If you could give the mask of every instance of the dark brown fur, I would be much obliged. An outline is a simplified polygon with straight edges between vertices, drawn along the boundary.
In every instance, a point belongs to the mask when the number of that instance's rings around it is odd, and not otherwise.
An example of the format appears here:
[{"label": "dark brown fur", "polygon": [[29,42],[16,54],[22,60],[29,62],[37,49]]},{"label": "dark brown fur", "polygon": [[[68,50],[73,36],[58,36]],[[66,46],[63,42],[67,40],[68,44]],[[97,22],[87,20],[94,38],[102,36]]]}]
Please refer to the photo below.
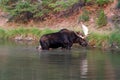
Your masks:
[{"label": "dark brown fur", "polygon": [[78,43],[83,46],[87,46],[87,41],[78,36],[74,31],[71,31],[67,29],[61,29],[59,32],[48,34],[43,35],[40,39],[40,44],[42,49],[45,50],[49,50],[51,48],[55,49],[53,48],[59,48],[59,47],[67,49],[71,49],[71,48],[73,44],[74,43]]}]

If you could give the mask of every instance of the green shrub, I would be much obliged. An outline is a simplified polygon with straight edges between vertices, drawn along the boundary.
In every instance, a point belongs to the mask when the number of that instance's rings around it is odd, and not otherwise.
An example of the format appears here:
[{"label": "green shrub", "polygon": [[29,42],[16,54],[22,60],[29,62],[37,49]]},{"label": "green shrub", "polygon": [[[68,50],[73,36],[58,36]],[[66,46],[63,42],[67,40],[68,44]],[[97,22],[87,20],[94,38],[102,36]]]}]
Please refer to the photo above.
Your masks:
[{"label": "green shrub", "polygon": [[96,3],[101,6],[108,3],[109,2],[111,1],[109,0],[96,0]]},{"label": "green shrub", "polygon": [[80,0],[65,0],[67,1],[61,0],[56,0],[56,2],[48,5],[53,8],[53,11],[57,12],[65,10],[72,6],[74,4],[78,2]]},{"label": "green shrub", "polygon": [[88,37],[89,41],[93,41],[92,40],[94,41],[96,46],[100,46],[101,45],[103,41],[108,41],[109,39],[108,34],[103,34],[95,32],[92,32]]},{"label": "green shrub", "polygon": [[98,15],[97,24],[99,27],[105,26],[107,23],[107,17],[104,12],[105,11],[101,10],[100,11]]},{"label": "green shrub", "polygon": [[112,43],[116,42],[117,43],[120,45],[120,38],[119,34],[120,36],[120,31],[118,30],[113,32],[112,32],[109,37],[109,42]]},{"label": "green shrub", "polygon": [[10,17],[9,21],[22,22],[26,22],[30,20],[30,19],[45,20],[45,18],[51,14],[52,13],[53,13],[65,10],[72,6],[74,4],[78,2],[78,0],[65,0],[67,1],[61,0],[42,0],[41,2],[37,0],[23,0],[25,1],[21,0],[0,0],[0,7],[9,13],[10,13],[11,17]]},{"label": "green shrub", "polygon": [[113,2],[115,0],[85,0],[86,2],[86,3],[90,4],[88,3],[92,4],[96,4],[100,6],[104,6],[102,5],[106,4],[110,2]]},{"label": "green shrub", "polygon": [[89,21],[89,12],[85,10],[84,10],[82,14],[79,18],[80,21]]},{"label": "green shrub", "polygon": [[0,28],[0,39],[4,37],[6,33],[4,32],[6,31]]},{"label": "green shrub", "polygon": [[120,0],[118,0],[117,8],[120,9]]}]

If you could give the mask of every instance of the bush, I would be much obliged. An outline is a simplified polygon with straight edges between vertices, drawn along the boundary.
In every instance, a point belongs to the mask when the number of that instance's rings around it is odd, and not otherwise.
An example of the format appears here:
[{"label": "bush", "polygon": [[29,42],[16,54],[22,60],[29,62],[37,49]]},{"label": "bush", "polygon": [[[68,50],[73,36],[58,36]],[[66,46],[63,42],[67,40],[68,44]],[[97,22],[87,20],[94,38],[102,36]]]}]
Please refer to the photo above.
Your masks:
[{"label": "bush", "polygon": [[4,37],[6,33],[5,34],[5,30],[0,28],[0,39]]},{"label": "bush", "polygon": [[86,0],[87,3],[90,4],[88,3],[94,4],[98,4],[96,5],[103,6],[105,4],[110,3],[108,2],[113,2],[115,0]]},{"label": "bush", "polygon": [[26,22],[30,20],[31,19],[35,19],[39,20],[38,19],[43,21],[47,17],[52,13],[53,13],[65,10],[71,6],[72,5],[76,3],[77,2],[79,1],[77,0],[66,0],[68,1],[60,0],[23,0],[25,1],[21,0],[0,0],[0,7],[9,13],[10,13],[11,17],[10,17],[9,21],[14,21],[19,22],[17,21],[22,22]]},{"label": "bush", "polygon": [[54,12],[57,12],[62,11],[68,9],[70,8],[68,7],[70,7],[79,1],[80,0],[65,0],[67,1],[62,0],[58,0],[54,3],[49,4],[49,7],[52,7]]},{"label": "bush", "polygon": [[90,43],[91,45],[91,41],[93,45],[93,42],[95,46],[99,46],[102,45],[102,42],[110,40],[109,39],[108,34],[102,34],[95,32],[91,32],[91,33],[88,37]]},{"label": "bush", "polygon": [[[69,12],[72,13],[75,11],[75,12],[79,9],[75,9],[80,7],[87,3],[97,3],[97,4],[102,6],[103,5],[111,1],[112,0],[23,0],[25,1],[21,0],[0,0],[0,8],[1,8],[8,12],[9,14],[10,12],[10,16],[11,16],[9,20],[10,21],[21,22],[25,22],[25,23],[32,19],[44,21],[46,18],[47,17],[54,13],[59,13],[60,11],[65,12],[66,12],[67,16]],[[88,14],[83,14],[82,17],[83,20],[87,21],[89,18]]]},{"label": "bush", "polygon": [[111,1],[109,0],[96,0],[96,3],[101,6],[108,3],[109,2]]},{"label": "bush", "polygon": [[11,17],[10,15],[9,21],[12,21],[19,22],[17,21],[22,22],[26,22],[30,20],[32,17],[33,19],[33,13],[34,15],[36,11],[35,11],[37,8],[38,7],[33,4],[32,5],[30,1],[23,1],[25,2],[21,1],[19,1],[15,0],[17,1],[9,0],[4,0],[0,2],[0,4],[3,4],[1,5],[5,7],[2,7],[3,9],[9,13],[10,13]]},{"label": "bush", "polygon": [[105,26],[107,23],[107,17],[104,12],[103,10],[100,10],[97,21],[97,25],[100,27]]},{"label": "bush", "polygon": [[89,21],[89,12],[85,10],[84,10],[82,14],[79,18],[80,21]]},{"label": "bush", "polygon": [[114,43],[114,42],[118,43],[119,46],[120,44],[120,35],[119,37],[120,33],[119,30],[115,30],[117,31],[112,32],[109,37],[109,41],[110,43]]},{"label": "bush", "polygon": [[118,0],[117,8],[120,9],[120,0]]}]

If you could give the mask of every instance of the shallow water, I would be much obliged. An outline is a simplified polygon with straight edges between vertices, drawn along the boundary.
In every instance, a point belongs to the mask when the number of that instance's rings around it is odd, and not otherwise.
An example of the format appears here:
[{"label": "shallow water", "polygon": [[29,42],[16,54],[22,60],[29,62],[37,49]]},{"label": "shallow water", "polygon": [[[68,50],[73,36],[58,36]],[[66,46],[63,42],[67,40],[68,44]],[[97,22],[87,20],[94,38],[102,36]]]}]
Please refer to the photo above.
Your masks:
[{"label": "shallow water", "polygon": [[99,49],[94,49],[78,48],[74,48],[71,50],[70,51],[66,50],[60,50],[60,49],[48,51],[38,51],[35,49],[36,45],[34,44],[29,44],[9,42],[0,41],[0,80],[120,80],[120,52],[118,51],[114,51],[106,50],[108,51],[103,51]]}]

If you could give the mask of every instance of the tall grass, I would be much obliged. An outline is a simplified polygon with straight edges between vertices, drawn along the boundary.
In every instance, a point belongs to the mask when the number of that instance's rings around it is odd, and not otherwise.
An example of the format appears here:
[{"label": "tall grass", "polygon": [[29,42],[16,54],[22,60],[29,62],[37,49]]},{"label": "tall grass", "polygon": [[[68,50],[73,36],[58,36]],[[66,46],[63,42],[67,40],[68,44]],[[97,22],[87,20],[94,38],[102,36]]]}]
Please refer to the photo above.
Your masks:
[{"label": "tall grass", "polygon": [[1,38],[2,40],[5,35],[5,30],[4,29],[0,29],[0,40]]},{"label": "tall grass", "polygon": [[119,30],[116,30],[110,33],[104,34],[106,33],[102,34],[104,33],[97,33],[93,32],[89,35],[88,39],[90,43],[90,44],[94,44],[96,46],[101,46],[106,45],[104,46],[109,46],[114,43],[116,43],[119,47],[120,45],[120,34]]},{"label": "tall grass", "polygon": [[5,38],[12,38],[16,36],[23,35],[24,36],[28,34],[29,33],[29,29],[21,28],[16,28],[18,29],[6,30],[6,33]]},{"label": "tall grass", "polygon": [[0,39],[11,39],[17,36],[21,36],[21,35],[25,37],[29,36],[37,38],[37,39],[41,36],[45,34],[56,32],[58,30],[54,30],[48,29],[47,28],[43,30],[36,28],[32,27],[34,28],[26,28],[20,27],[20,28],[9,30],[0,29]]},{"label": "tall grass", "polygon": [[96,46],[101,46],[103,42],[105,42],[109,40],[109,38],[108,34],[102,34],[93,32],[89,35],[88,39],[90,43],[90,44],[94,44]]},{"label": "tall grass", "polygon": [[52,30],[48,28],[45,29],[41,31],[41,35],[45,34],[54,33],[52,32],[57,32],[59,30]]},{"label": "tall grass", "polygon": [[120,31],[118,30],[113,32],[112,32],[109,37],[109,41],[112,45],[112,43],[118,43],[116,44],[120,45]]},{"label": "tall grass", "polygon": [[[51,33],[59,31],[57,30],[52,30],[48,28],[44,29],[34,28],[36,27],[30,28],[25,28],[21,27],[21,28],[14,29],[6,30],[0,28],[0,39],[12,39],[16,37],[17,36],[21,36],[22,35],[24,37],[29,37],[29,36],[34,38],[38,40],[39,40],[39,39],[42,35]],[[116,43],[120,45],[120,34],[119,30],[117,31],[115,31],[108,34],[95,32],[90,33],[89,37],[88,35],[88,40],[90,44],[94,44],[96,46],[102,46],[108,44]]]}]

